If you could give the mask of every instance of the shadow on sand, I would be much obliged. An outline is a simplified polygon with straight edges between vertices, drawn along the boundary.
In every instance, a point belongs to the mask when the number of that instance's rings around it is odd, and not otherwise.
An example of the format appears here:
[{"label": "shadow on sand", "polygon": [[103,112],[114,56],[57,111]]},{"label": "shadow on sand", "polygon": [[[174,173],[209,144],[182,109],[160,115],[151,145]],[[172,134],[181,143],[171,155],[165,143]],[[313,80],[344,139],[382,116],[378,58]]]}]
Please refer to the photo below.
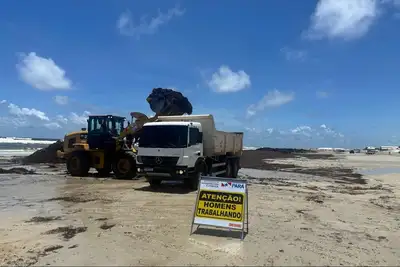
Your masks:
[{"label": "shadow on sand", "polygon": [[163,182],[162,184],[154,188],[149,186],[139,187],[141,188],[135,188],[135,190],[148,192],[161,193],[180,194],[187,194],[196,191],[188,188],[182,183],[177,183],[179,182],[174,183],[168,182],[170,183],[165,183]]},{"label": "shadow on sand", "polygon": [[[203,228],[206,226],[200,226],[195,229],[192,233],[192,235],[197,235],[212,236],[228,238],[240,239],[242,234],[241,230],[220,229],[210,228]],[[244,231],[244,237],[245,239],[248,233],[247,231]]]}]

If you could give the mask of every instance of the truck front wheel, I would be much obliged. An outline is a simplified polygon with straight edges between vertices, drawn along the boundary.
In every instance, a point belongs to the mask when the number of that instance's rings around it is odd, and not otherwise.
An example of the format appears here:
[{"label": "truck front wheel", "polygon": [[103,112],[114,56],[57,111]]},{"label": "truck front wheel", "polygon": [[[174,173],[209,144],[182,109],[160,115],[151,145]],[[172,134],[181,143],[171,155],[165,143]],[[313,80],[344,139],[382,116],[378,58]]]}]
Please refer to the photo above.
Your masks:
[{"label": "truck front wheel", "polygon": [[191,174],[189,178],[184,180],[184,184],[190,189],[192,190],[196,190],[198,189],[198,185],[200,180],[201,172],[200,172],[197,171],[192,174]]},{"label": "truck front wheel", "polygon": [[161,185],[162,181],[161,179],[149,179],[148,181],[151,188],[157,188]]},{"label": "truck front wheel", "polygon": [[191,189],[192,190],[198,190],[198,187],[201,176],[208,176],[208,170],[207,166],[205,162],[200,162],[196,167],[196,168],[195,172],[190,175],[189,178],[184,180],[185,185]]}]

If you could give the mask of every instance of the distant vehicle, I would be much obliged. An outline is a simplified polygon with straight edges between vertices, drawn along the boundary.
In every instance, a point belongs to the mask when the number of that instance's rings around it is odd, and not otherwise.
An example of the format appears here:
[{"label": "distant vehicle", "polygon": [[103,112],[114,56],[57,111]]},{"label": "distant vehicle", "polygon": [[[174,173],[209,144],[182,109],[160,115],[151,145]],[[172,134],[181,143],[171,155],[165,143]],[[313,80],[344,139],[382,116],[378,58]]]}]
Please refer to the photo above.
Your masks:
[{"label": "distant vehicle", "polygon": [[349,151],[351,155],[352,154],[359,153],[362,151],[359,149],[353,149]]},{"label": "distant vehicle", "polygon": [[370,155],[375,154],[376,154],[377,151],[374,149],[368,149],[366,152],[366,154]]}]

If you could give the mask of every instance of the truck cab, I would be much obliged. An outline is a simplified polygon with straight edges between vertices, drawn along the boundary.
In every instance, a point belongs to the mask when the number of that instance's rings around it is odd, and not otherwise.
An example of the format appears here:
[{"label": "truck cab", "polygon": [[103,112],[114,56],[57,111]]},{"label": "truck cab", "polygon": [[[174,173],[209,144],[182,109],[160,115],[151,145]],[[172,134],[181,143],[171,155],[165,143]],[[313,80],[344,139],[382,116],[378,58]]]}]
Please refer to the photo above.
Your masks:
[{"label": "truck cab", "polygon": [[146,176],[150,182],[158,183],[162,180],[187,179],[195,170],[195,166],[198,159],[203,156],[203,140],[202,125],[198,122],[151,122],[145,124],[138,145],[137,163],[138,173]]}]

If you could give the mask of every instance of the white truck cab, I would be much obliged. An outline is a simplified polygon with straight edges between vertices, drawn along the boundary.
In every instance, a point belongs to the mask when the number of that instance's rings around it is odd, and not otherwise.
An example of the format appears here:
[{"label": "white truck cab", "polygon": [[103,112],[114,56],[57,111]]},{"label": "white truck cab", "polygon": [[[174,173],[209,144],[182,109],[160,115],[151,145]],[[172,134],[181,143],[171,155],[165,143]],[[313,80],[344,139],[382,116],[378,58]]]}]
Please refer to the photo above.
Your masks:
[{"label": "white truck cab", "polygon": [[[144,124],[138,146],[136,161],[137,161],[137,174],[145,176],[151,186],[156,186],[160,184],[162,180],[183,180],[188,183],[190,187],[196,189],[200,175],[210,175],[227,174],[236,177],[238,169],[240,168],[239,161],[242,149],[242,139],[243,133],[227,133],[215,130],[214,121],[212,115],[188,115],[186,116],[169,116],[159,117],[158,121]],[[212,171],[216,167],[223,167],[222,170]]]}]

